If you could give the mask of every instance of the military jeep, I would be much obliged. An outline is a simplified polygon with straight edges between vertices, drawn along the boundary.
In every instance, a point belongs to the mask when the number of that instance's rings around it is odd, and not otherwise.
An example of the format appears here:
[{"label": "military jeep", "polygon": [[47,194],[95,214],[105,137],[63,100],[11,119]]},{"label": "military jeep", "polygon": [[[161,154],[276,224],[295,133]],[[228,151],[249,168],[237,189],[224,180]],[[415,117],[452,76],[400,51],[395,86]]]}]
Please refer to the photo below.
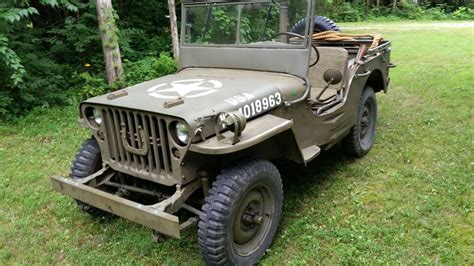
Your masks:
[{"label": "military jeep", "polygon": [[179,68],[177,73],[84,101],[80,106],[79,125],[91,129],[92,137],[84,142],[73,162],[70,178],[52,177],[52,188],[75,199],[82,210],[96,216],[110,215],[123,217],[152,229],[156,237],[180,237],[182,231],[197,224],[200,250],[208,264],[252,264],[257,262],[269,247],[276,233],[282,211],[283,189],[279,170],[270,162],[275,159],[287,159],[305,166],[322,152],[341,142],[349,154],[362,158],[371,149],[376,129],[377,113],[376,93],[387,91],[389,83],[390,55],[391,42],[376,37],[343,35],[331,19],[315,15],[315,0],[279,0],[227,1],[183,0]]}]

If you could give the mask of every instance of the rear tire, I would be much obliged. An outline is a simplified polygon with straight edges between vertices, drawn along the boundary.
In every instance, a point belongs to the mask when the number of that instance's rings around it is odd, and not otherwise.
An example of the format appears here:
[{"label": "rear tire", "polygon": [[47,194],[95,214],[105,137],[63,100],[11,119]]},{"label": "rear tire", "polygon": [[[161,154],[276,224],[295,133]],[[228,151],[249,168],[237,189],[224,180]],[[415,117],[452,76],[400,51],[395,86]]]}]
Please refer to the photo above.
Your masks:
[{"label": "rear tire", "polygon": [[[85,178],[100,170],[102,166],[102,162],[100,148],[97,142],[94,138],[92,138],[85,141],[77,154],[75,159],[72,163],[71,172],[71,178],[76,180]],[[77,205],[84,211],[93,216],[97,217],[110,216],[111,214],[102,210],[80,201],[76,200]]]},{"label": "rear tire", "polygon": [[357,122],[351,129],[349,134],[343,139],[343,144],[348,154],[360,158],[364,156],[369,152],[373,145],[376,131],[377,117],[377,102],[374,90],[370,87],[366,87],[364,90],[360,99],[357,115]]},{"label": "rear tire", "polygon": [[262,257],[271,244],[276,232],[280,218],[283,199],[283,188],[279,172],[274,165],[266,161],[251,161],[229,169],[219,175],[209,191],[209,195],[205,200],[200,218],[198,234],[200,248],[204,259],[210,265],[253,265]]},{"label": "rear tire", "polygon": [[[337,26],[335,22],[330,19],[326,17],[320,16],[315,16],[314,19],[314,28],[313,32],[316,33],[327,31],[340,31],[339,27]],[[301,35],[305,35],[305,34],[307,19],[302,19],[293,26],[290,31],[291,32]]]}]

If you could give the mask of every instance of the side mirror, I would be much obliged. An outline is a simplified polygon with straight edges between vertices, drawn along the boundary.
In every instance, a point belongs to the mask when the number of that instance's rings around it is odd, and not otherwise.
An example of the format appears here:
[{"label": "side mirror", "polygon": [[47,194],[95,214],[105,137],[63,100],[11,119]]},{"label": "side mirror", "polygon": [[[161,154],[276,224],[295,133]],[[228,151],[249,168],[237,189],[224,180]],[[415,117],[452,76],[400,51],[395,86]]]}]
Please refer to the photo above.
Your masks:
[{"label": "side mirror", "polygon": [[330,85],[334,85],[339,83],[341,82],[343,78],[342,73],[338,70],[334,69],[330,69],[326,71],[325,72],[323,75],[324,80]]},{"label": "side mirror", "polygon": [[328,83],[327,84],[325,88],[317,95],[315,99],[316,103],[319,103],[320,101],[321,96],[323,95],[330,86],[330,85],[334,85],[339,83],[342,81],[343,77],[342,73],[338,70],[332,69],[328,69],[323,75],[324,81]]}]

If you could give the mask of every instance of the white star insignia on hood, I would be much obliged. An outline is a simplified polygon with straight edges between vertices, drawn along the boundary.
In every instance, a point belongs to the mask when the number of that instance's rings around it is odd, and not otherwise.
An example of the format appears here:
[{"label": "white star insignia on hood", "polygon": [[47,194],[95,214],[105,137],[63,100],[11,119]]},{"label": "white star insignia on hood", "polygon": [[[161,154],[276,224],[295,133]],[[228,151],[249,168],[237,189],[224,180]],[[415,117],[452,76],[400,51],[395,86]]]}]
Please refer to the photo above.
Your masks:
[{"label": "white star insignia on hood", "polygon": [[[150,96],[161,99],[174,99],[178,97],[187,98],[195,98],[205,96],[216,92],[224,85],[219,81],[215,80],[195,79],[190,79],[188,80],[184,80],[174,81],[170,83],[165,83],[154,86],[147,90]],[[203,86],[208,85],[210,86]]]}]

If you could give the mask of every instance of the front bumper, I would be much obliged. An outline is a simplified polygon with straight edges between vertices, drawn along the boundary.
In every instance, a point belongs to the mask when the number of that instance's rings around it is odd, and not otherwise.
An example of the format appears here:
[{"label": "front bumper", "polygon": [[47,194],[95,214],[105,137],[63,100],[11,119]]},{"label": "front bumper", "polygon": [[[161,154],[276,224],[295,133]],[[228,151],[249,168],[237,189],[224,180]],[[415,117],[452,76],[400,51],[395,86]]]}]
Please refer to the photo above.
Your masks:
[{"label": "front bumper", "polygon": [[177,238],[180,238],[180,226],[178,217],[163,211],[153,206],[147,206],[104,192],[100,190],[74,181],[74,180],[62,177],[51,177],[52,185],[53,189],[61,193],[108,212],[148,227],[155,230],[160,233]]}]

